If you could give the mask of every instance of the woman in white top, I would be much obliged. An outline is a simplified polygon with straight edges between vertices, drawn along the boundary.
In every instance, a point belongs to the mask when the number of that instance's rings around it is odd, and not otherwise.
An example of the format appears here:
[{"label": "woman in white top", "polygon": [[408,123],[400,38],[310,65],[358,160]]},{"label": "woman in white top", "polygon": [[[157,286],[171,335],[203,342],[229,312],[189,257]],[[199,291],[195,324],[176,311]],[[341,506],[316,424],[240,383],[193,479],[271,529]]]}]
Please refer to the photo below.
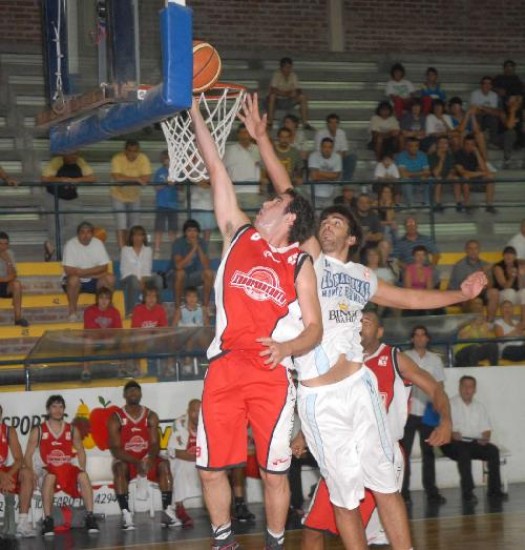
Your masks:
[{"label": "woman in white top", "polygon": [[434,100],[432,107],[432,112],[426,117],[425,128],[426,133],[429,138],[432,138],[433,144],[427,149],[429,154],[435,151],[435,143],[439,137],[447,137],[454,131],[454,126],[451,117],[445,113],[445,105],[443,101],[439,100]]},{"label": "woman in white top", "polygon": [[[509,300],[504,300],[500,307],[501,318],[496,319],[494,323],[494,329],[495,333],[498,338],[509,337],[514,337],[525,336],[525,327],[523,322],[517,323],[514,321],[513,314],[514,304]],[[525,341],[511,341],[513,342],[499,343],[500,358],[513,361],[525,361]]]},{"label": "woman in white top", "polygon": [[126,316],[131,315],[133,308],[139,301],[140,294],[143,290],[145,285],[158,287],[159,293],[162,289],[162,280],[160,276],[156,274],[152,274],[153,257],[151,248],[148,244],[146,231],[143,226],[132,226],[129,232],[127,245],[121,249],[120,265],[121,283],[124,291]]}]

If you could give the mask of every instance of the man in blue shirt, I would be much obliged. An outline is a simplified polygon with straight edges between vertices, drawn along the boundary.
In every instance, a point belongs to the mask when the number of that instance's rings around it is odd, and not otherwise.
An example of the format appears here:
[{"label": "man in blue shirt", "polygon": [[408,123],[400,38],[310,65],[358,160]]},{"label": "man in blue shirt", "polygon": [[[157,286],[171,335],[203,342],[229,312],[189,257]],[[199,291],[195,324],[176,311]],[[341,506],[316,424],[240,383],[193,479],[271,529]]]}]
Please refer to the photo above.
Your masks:
[{"label": "man in blue shirt", "polygon": [[[398,167],[401,178],[405,180],[425,180],[430,176],[430,171],[428,159],[426,154],[419,150],[420,143],[417,138],[412,137],[407,140],[406,145],[406,149],[397,155],[396,163]],[[423,204],[428,206],[430,203],[429,187],[426,181],[419,183],[406,183],[402,185],[403,191],[407,205],[411,207],[413,203],[413,193],[415,185],[422,186],[423,198]]]},{"label": "man in blue shirt", "polygon": [[207,244],[200,236],[200,226],[198,222],[189,218],[183,225],[183,236],[177,239],[173,242],[172,253],[174,272],[174,299],[176,307],[180,306],[182,294],[185,288],[189,286],[198,286],[203,285],[203,307],[208,307],[215,274],[210,267],[210,262],[207,252]]},{"label": "man in blue shirt", "polygon": [[170,160],[168,151],[164,150],[161,154],[160,159],[162,165],[157,170],[154,175],[153,182],[167,184],[161,186],[157,185],[154,187],[156,194],[156,211],[154,225],[154,255],[157,260],[160,255],[160,250],[163,232],[167,229],[170,241],[174,240],[176,235],[178,220],[177,212],[179,204],[176,183],[168,181],[169,173],[169,164]]}]

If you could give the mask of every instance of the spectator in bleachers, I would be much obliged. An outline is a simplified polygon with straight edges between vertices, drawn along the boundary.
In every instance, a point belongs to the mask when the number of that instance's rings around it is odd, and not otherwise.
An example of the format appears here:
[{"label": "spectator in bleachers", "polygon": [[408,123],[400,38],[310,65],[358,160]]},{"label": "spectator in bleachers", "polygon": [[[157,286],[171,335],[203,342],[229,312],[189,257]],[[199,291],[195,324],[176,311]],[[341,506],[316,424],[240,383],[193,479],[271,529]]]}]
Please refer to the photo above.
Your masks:
[{"label": "spectator in bleachers", "polygon": [[461,146],[466,135],[470,134],[474,135],[476,143],[483,158],[487,160],[487,149],[485,135],[480,126],[476,117],[477,107],[472,106],[465,112],[463,108],[463,102],[460,97],[455,96],[449,100],[449,111],[452,124],[455,130],[459,135]]},{"label": "spectator in bleachers", "polygon": [[[410,110],[403,114],[400,123],[399,149],[403,150],[405,146],[405,143],[408,138],[415,138],[424,142],[426,135],[425,127],[426,119],[426,115],[422,113],[421,101],[416,97],[411,105]],[[427,148],[421,147],[425,150]]]},{"label": "spectator in bleachers", "polygon": [[[434,211],[441,212],[445,209],[442,205],[442,185],[441,181],[445,180],[447,181],[456,180],[457,177],[454,166],[454,157],[450,151],[448,137],[442,136],[437,139],[435,151],[428,155],[429,166],[434,185]],[[459,202],[460,196],[460,184],[453,183],[453,187],[457,202]]]},{"label": "spectator in bleachers", "polygon": [[377,245],[377,249],[380,255],[380,267],[387,268],[394,273],[396,277],[396,281],[398,281],[400,277],[401,271],[401,267],[399,261],[393,254],[393,247],[391,242],[383,238]]},{"label": "spectator in bleachers", "polygon": [[492,84],[494,90],[502,100],[505,105],[510,97],[523,95],[525,91],[524,85],[520,78],[515,72],[516,64],[513,60],[508,59],[503,64],[503,73],[494,77]]},{"label": "spectator in bleachers", "polygon": [[406,79],[404,66],[400,63],[396,63],[391,67],[390,74],[390,80],[386,83],[385,94],[391,100],[396,118],[400,120],[404,111],[409,110],[412,103],[416,95],[416,90],[412,82]]},{"label": "spectator in bleachers", "polygon": [[376,164],[374,171],[374,180],[380,184],[374,184],[374,189],[379,193],[383,187],[387,186],[392,188],[394,192],[396,201],[397,203],[397,195],[399,194],[396,190],[398,186],[396,183],[400,178],[399,170],[392,156],[388,155],[384,155]]},{"label": "spectator in bleachers", "polygon": [[302,159],[306,160],[308,156],[307,146],[305,134],[304,130],[299,126],[299,119],[296,115],[292,114],[288,114],[283,117],[282,127],[290,129],[291,135],[291,139],[290,144],[298,150]]},{"label": "spectator in bleachers", "polygon": [[353,211],[354,216],[360,225],[363,233],[362,244],[363,248],[374,247],[383,237],[383,230],[379,216],[373,211],[370,196],[362,192],[357,198],[356,207]]},{"label": "spectator in bleachers", "polygon": [[525,262],[525,217],[521,222],[520,227],[520,231],[511,238],[507,244],[508,246],[512,246],[516,251],[518,262]]},{"label": "spectator in bleachers", "polygon": [[427,137],[427,145],[429,153],[435,151],[435,143],[439,137],[448,137],[453,130],[454,129],[452,121],[449,115],[445,113],[445,103],[437,98],[432,104],[432,108],[431,113],[427,115],[425,123],[425,130]]},{"label": "spectator in bleachers", "polygon": [[[237,143],[228,145],[226,149],[223,161],[226,169],[232,181],[235,185],[235,190],[242,208],[249,210],[258,209],[261,205],[261,159],[257,145],[254,143],[244,125],[240,124],[237,130]],[[252,185],[239,185],[240,182],[247,182]]]},{"label": "spectator in bleachers", "polygon": [[482,339],[493,339],[495,335],[493,328],[492,323],[488,322],[483,305],[483,301],[480,296],[471,301],[471,312],[475,314],[475,318],[461,325],[458,329],[458,339],[465,340],[473,340],[473,342],[462,343],[455,346],[455,367],[464,367],[477,366],[480,361],[488,360],[490,366],[497,366],[499,353],[497,344],[493,342],[476,343],[475,340]]},{"label": "spectator in bleachers", "polygon": [[91,223],[84,221],[78,225],[76,236],[68,240],[64,248],[62,264],[64,271],[62,284],[67,294],[69,307],[69,323],[78,321],[77,312],[78,297],[80,293],[96,293],[97,288],[106,287],[113,290],[116,278],[109,271],[111,261],[103,243],[93,235],[94,227]]},{"label": "spectator in bleachers", "polygon": [[328,138],[332,139],[334,143],[334,151],[340,155],[342,160],[342,179],[349,182],[352,178],[356,167],[357,157],[356,153],[350,153],[346,133],[339,127],[340,121],[340,117],[335,113],[331,113],[326,118],[326,128],[317,131],[315,135],[315,144],[316,150],[320,152],[323,139]]},{"label": "spectator in bleachers", "polygon": [[174,240],[176,236],[178,225],[178,213],[179,203],[178,190],[175,182],[169,180],[169,169],[170,159],[168,150],[163,150],[160,156],[161,166],[158,168],[153,177],[153,183],[162,183],[166,185],[158,185],[154,186],[156,198],[155,206],[154,235],[154,255],[155,259],[159,259],[162,237],[167,228],[170,243]]},{"label": "spectator in bleachers", "polygon": [[408,264],[413,262],[412,252],[416,246],[424,246],[431,257],[431,264],[436,267],[440,258],[440,253],[436,244],[432,238],[419,233],[416,219],[410,216],[405,221],[405,234],[402,238],[398,239],[395,243],[393,255],[398,259],[400,266],[404,269]]},{"label": "spectator in bleachers", "polygon": [[[471,185],[479,186],[481,190],[484,186],[486,203],[485,211],[494,215],[497,211],[493,204],[494,198],[494,183],[491,179],[494,175],[489,169],[487,164],[476,145],[475,137],[470,133],[464,139],[462,148],[455,155],[455,169],[457,173],[462,179],[460,186],[460,191],[456,196],[456,210],[459,212],[471,211],[470,201]],[[463,200],[458,200],[463,194]]]},{"label": "spectator in bleachers", "polygon": [[[405,288],[416,289],[433,289],[433,271],[428,261],[428,251],[424,246],[420,245],[413,248],[412,253],[413,261],[406,266],[403,273],[403,285]],[[418,311],[423,311],[422,315],[426,315],[426,310],[418,310]]]},{"label": "spectator in bleachers", "polygon": [[499,290],[499,302],[500,304],[507,300],[521,307],[521,320],[525,323],[525,290],[520,283],[520,267],[517,258],[516,250],[511,246],[506,246],[503,250],[503,259],[492,267],[492,273],[494,281],[494,289]]},{"label": "spectator in bleachers", "polygon": [[53,157],[47,164],[42,172],[41,181],[46,184],[46,193],[44,197],[44,208],[49,212],[46,216],[47,224],[47,239],[44,243],[44,255],[45,261],[50,261],[55,252],[56,234],[55,200],[58,197],[58,208],[60,212],[59,218],[62,235],[71,235],[78,222],[78,214],[70,212],[79,209],[77,183],[84,182],[91,183],[96,181],[92,168],[78,153],[74,152],[66,155]]},{"label": "spectator in bleachers", "polygon": [[[412,450],[415,433],[418,432],[421,452],[422,466],[422,480],[428,503],[442,504],[446,502],[436,485],[435,472],[435,459],[433,449],[426,441],[434,428],[424,423],[423,419],[427,405],[429,401],[427,394],[417,387],[413,385],[410,399],[409,414],[405,426],[403,438],[400,442],[407,458],[402,487],[402,494],[406,502],[411,502],[410,493],[410,463],[409,458]],[[430,336],[427,328],[422,325],[417,325],[411,331],[411,348],[404,353],[421,368],[427,372],[443,387],[445,378],[442,356],[429,350]]]},{"label": "spectator in bleachers", "polygon": [[197,427],[201,405],[201,401],[197,399],[191,399],[188,404],[187,412],[173,421],[172,430],[168,444],[168,451],[174,484],[173,498],[176,516],[182,523],[183,528],[193,527],[193,520],[187,512],[184,506],[184,500],[201,496],[202,492],[198,471],[195,467],[197,449],[196,444]]},{"label": "spectator in bleachers", "polygon": [[213,231],[217,228],[217,222],[213,210],[213,201],[210,181],[204,179],[198,182],[193,182],[190,186],[191,212],[191,218],[199,223],[203,240],[207,243],[209,242]]},{"label": "spectator in bleachers", "polygon": [[[473,239],[466,241],[465,248],[465,257],[454,264],[451,273],[448,284],[448,290],[459,290],[462,283],[468,276],[475,272],[482,271],[488,275],[492,270],[492,265],[480,258],[480,246],[479,241]],[[498,305],[498,294],[490,290],[492,283],[490,275],[488,286],[480,295],[485,305],[487,305],[487,314],[489,321],[493,321]],[[469,312],[471,305],[469,301],[461,305],[464,312]]]},{"label": "spectator in bleachers", "polygon": [[439,75],[437,69],[433,67],[428,67],[425,73],[425,80],[420,89],[419,92],[422,98],[430,97],[430,101],[426,101],[425,107],[429,110],[425,110],[426,113],[430,112],[432,102],[438,99],[445,103],[446,99],[446,94],[441,88],[439,81]]},{"label": "spectator in bleachers", "polygon": [[[287,172],[294,187],[300,186],[303,182],[303,174],[304,162],[298,150],[292,144],[292,132],[287,128],[283,127],[279,129],[277,136],[277,140],[274,144],[274,148],[277,156]],[[273,192],[273,187],[269,190]]]},{"label": "spectator in bleachers", "polygon": [[314,193],[317,208],[323,208],[332,202],[334,193],[336,192],[335,186],[326,182],[334,182],[341,181],[342,171],[342,160],[340,155],[334,151],[334,142],[332,138],[327,137],[322,139],[319,151],[315,151],[310,154],[308,159],[309,179],[314,185]]},{"label": "spectator in bleachers", "polygon": [[117,243],[120,249],[126,244],[128,227],[140,224],[140,206],[141,186],[147,185],[150,181],[152,173],[150,162],[147,156],[140,151],[140,145],[138,141],[130,139],[125,142],[124,150],[114,155],[111,162],[111,176],[113,181],[123,183],[130,183],[134,185],[116,186],[111,188],[111,194],[114,209],[120,211],[115,213],[117,225]]},{"label": "spectator in bleachers", "polygon": [[507,499],[507,495],[502,492],[500,470],[500,456],[498,447],[490,442],[492,430],[490,419],[485,406],[474,398],[477,384],[475,377],[465,375],[460,378],[459,385],[459,395],[450,399],[452,422],[452,442],[441,447],[444,454],[456,462],[460,476],[463,502],[474,506],[478,501],[474,493],[474,483],[472,475],[472,460],[481,460],[487,463],[488,471],[487,498],[500,502]]},{"label": "spectator in bleachers", "polygon": [[334,204],[339,205],[345,206],[351,210],[355,209],[357,201],[357,197],[355,195],[354,188],[349,185],[345,185],[342,190],[341,195],[334,197]]},{"label": "spectator in bleachers", "polygon": [[[525,325],[523,321],[515,322],[513,313],[514,305],[510,300],[504,300],[500,307],[501,317],[496,319],[494,323],[495,334],[497,338],[512,337],[525,337]],[[499,344],[499,351],[501,359],[518,362],[525,361],[525,342],[521,340],[520,341],[504,342]]]},{"label": "spectator in bleachers", "polygon": [[377,161],[380,161],[385,155],[392,156],[398,151],[398,141],[400,130],[399,120],[394,116],[392,107],[388,101],[383,101],[378,104],[375,113],[370,120],[369,127],[369,131],[371,136],[371,140],[369,146],[375,153]]},{"label": "spectator in bleachers", "polygon": [[483,76],[480,82],[480,88],[472,92],[470,98],[470,106],[476,106],[476,115],[479,123],[482,130],[488,129],[490,142],[493,144],[497,144],[500,122],[501,112],[498,95],[492,89],[492,78],[489,76]]},{"label": "spectator in bleachers", "polygon": [[12,300],[14,315],[14,324],[18,326],[26,327],[30,325],[27,320],[22,317],[22,283],[18,280],[14,253],[9,246],[9,235],[0,230],[0,299],[11,298]]},{"label": "spectator in bleachers", "polygon": [[147,328],[168,327],[168,322],[165,308],[161,304],[159,289],[155,286],[146,285],[143,291],[142,303],[136,305],[133,309],[131,320],[131,328]]},{"label": "spectator in bleachers", "polygon": [[394,192],[393,188],[387,185],[383,185],[379,191],[378,195],[377,210],[383,232],[383,238],[388,240],[393,243],[397,237],[397,228]]},{"label": "spectator in bleachers", "polygon": [[402,184],[404,199],[408,207],[412,207],[414,200],[414,191],[419,188],[422,193],[422,204],[428,206],[430,203],[430,190],[428,180],[430,174],[430,170],[427,156],[424,152],[420,151],[420,143],[418,139],[410,137],[407,141],[405,150],[398,154],[396,158],[396,163],[398,167],[401,178],[407,180],[415,180],[412,182]]},{"label": "spectator in bleachers", "polygon": [[174,300],[176,308],[180,305],[185,286],[196,286],[203,285],[203,304],[206,309],[208,307],[215,274],[210,267],[210,260],[207,251],[207,244],[200,236],[200,224],[195,220],[189,219],[184,223],[183,230],[183,235],[174,241],[172,249],[173,268],[175,272],[174,283]]},{"label": "spectator in bleachers", "polygon": [[299,105],[301,119],[304,129],[309,130],[315,129],[308,123],[308,101],[306,96],[301,89],[298,77],[293,70],[293,62],[291,58],[287,57],[283,57],[280,61],[280,67],[272,76],[268,98],[268,125],[271,129],[276,109],[291,110],[295,105]]},{"label": "spectator in bleachers", "polygon": [[10,186],[14,186],[18,184],[18,181],[7,174],[5,170],[0,166],[0,180],[4,181],[6,184]]},{"label": "spectator in bleachers", "polygon": [[393,285],[396,285],[398,280],[398,274],[395,273],[388,264],[382,263],[381,254],[377,247],[369,247],[366,251],[366,256],[365,265],[372,270],[376,274],[378,278]]},{"label": "spectator in bleachers", "polygon": [[510,160],[515,146],[518,140],[522,122],[521,122],[523,102],[523,96],[511,96],[506,103],[502,113],[501,120],[502,131],[498,134],[498,138],[496,142],[503,150],[504,154],[504,168],[508,168],[510,164]]},{"label": "spectator in bleachers", "polygon": [[175,310],[173,322],[173,326],[178,327],[200,327],[209,325],[209,318],[207,310],[199,302],[199,297],[197,288],[189,285],[184,292],[184,302]]},{"label": "spectator in bleachers", "polygon": [[134,307],[139,301],[139,297],[147,284],[153,285],[160,290],[162,287],[162,280],[159,275],[153,273],[152,269],[153,263],[153,259],[152,250],[148,242],[146,231],[142,226],[138,225],[130,228],[128,238],[127,245],[121,248],[120,261],[121,284],[124,291],[125,305],[125,314],[127,318],[131,314]]}]

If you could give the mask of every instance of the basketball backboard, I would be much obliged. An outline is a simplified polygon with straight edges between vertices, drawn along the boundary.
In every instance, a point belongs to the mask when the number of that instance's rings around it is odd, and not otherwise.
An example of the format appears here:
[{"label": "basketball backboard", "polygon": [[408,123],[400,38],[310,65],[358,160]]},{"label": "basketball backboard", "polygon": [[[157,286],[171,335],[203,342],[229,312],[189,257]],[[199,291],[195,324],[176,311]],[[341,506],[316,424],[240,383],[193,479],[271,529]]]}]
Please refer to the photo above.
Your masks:
[{"label": "basketball backboard", "polygon": [[[92,143],[148,126],[190,106],[192,97],[192,11],[178,2],[168,2],[159,12],[159,30],[147,42],[149,56],[147,67],[141,65],[140,18],[139,9],[146,10],[146,4],[140,6],[138,0],[43,0],[43,26],[44,30],[46,79],[49,108],[37,117],[37,125],[41,128],[50,128],[51,151],[55,154],[71,151]],[[152,56],[151,43],[155,44],[157,36],[159,45],[155,63],[151,63]]]}]

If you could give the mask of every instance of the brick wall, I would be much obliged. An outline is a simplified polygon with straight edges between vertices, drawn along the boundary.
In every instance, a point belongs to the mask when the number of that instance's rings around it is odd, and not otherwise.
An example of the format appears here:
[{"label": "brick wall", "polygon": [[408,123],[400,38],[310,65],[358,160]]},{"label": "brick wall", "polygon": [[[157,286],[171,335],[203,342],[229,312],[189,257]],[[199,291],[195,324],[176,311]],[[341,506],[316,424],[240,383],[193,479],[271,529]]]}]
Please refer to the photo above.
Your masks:
[{"label": "brick wall", "polygon": [[[344,7],[344,26],[347,52],[394,53],[429,53],[479,55],[490,54],[507,56],[525,53],[525,11],[521,0],[342,0]],[[194,11],[195,35],[213,43],[221,50],[252,51],[257,54],[279,51],[292,54],[328,51],[328,0],[187,0]],[[41,41],[39,0],[0,0],[0,44],[37,46]],[[157,57],[159,49],[158,32],[158,12],[165,0],[140,0],[141,40],[143,52],[149,57]]]}]

